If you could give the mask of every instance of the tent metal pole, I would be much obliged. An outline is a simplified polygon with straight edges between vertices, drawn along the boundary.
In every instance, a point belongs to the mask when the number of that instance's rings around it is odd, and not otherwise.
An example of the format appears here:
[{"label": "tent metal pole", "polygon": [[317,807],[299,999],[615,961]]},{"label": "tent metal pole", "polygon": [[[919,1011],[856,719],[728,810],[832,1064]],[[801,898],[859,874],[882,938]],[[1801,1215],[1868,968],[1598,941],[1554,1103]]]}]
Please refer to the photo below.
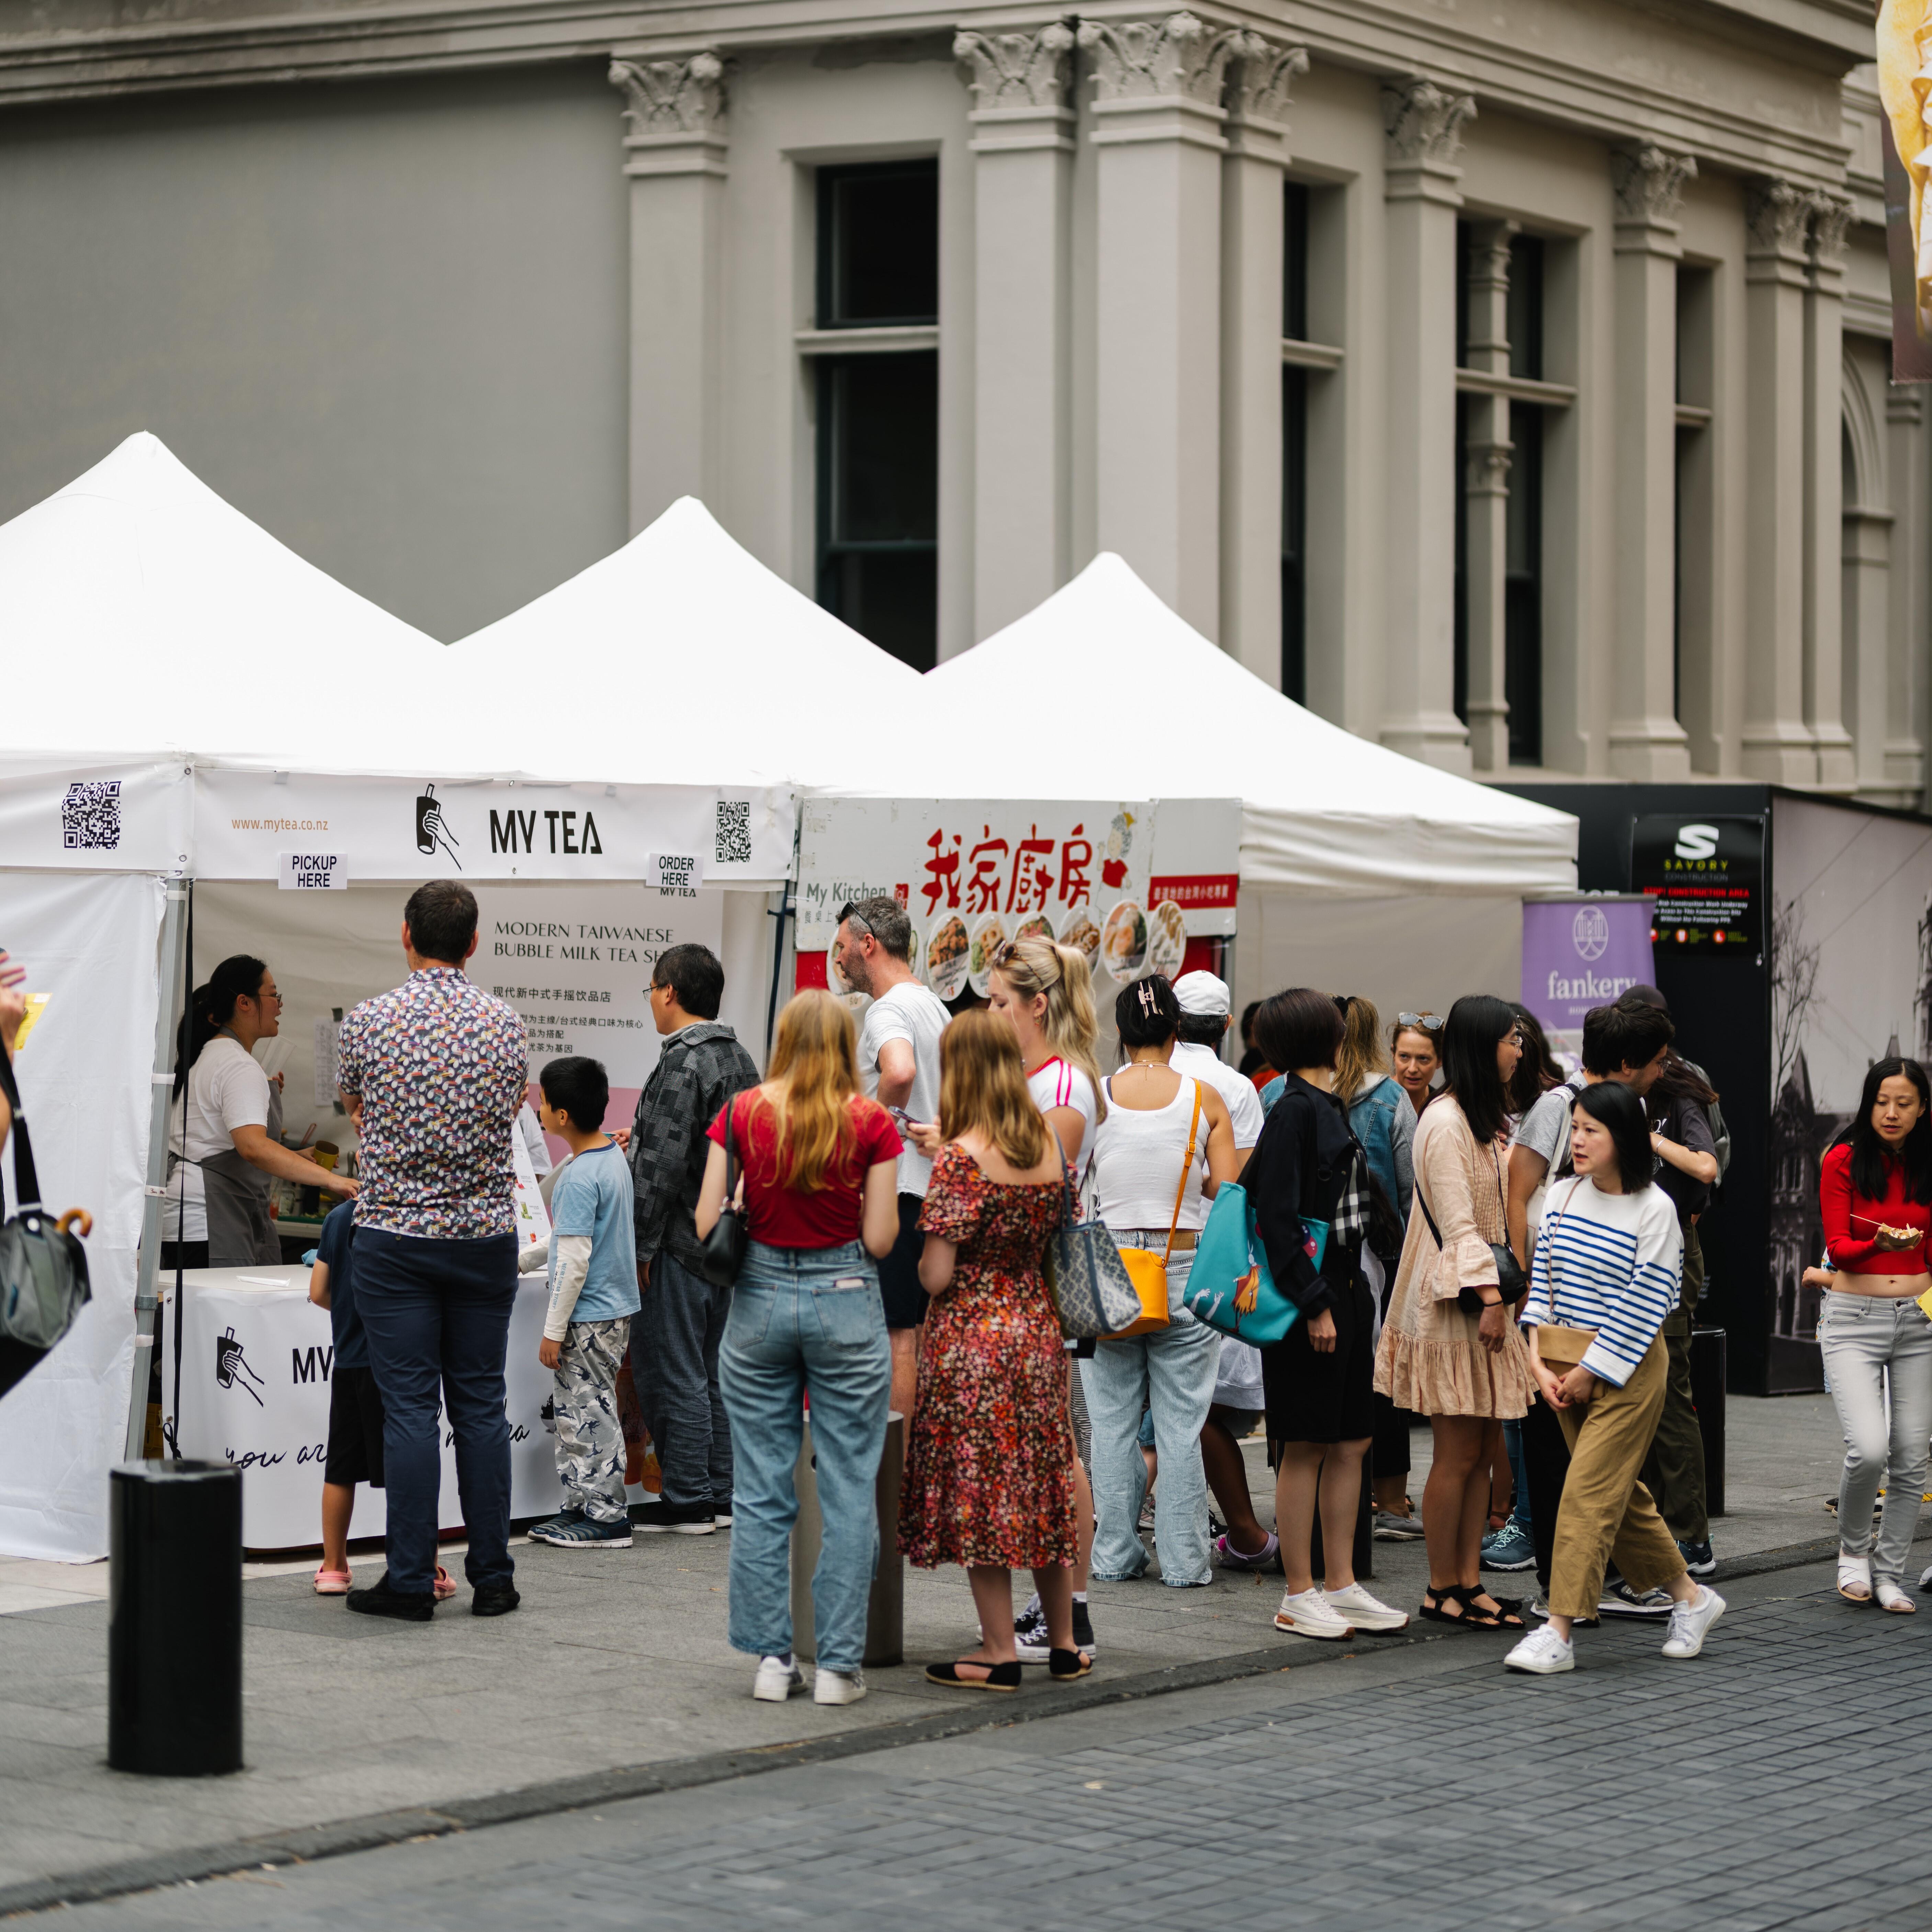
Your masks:
[{"label": "tent metal pole", "polygon": [[768,908],[768,916],[775,918],[776,924],[771,986],[769,999],[764,1057],[769,1061],[775,1031],[776,1019],[780,1001],[781,980],[784,953],[786,922],[790,905],[791,889],[788,883],[777,894],[779,902],[776,911]]},{"label": "tent metal pole", "polygon": [[158,1328],[158,1300],[156,1293],[163,1200],[166,1190],[169,1114],[172,1096],[176,1016],[184,995],[185,910],[192,882],[181,878],[168,883],[159,946],[160,974],[151,1092],[150,1132],[135,1304],[136,1333],[124,1460],[139,1460],[144,1448],[148,1390]]}]

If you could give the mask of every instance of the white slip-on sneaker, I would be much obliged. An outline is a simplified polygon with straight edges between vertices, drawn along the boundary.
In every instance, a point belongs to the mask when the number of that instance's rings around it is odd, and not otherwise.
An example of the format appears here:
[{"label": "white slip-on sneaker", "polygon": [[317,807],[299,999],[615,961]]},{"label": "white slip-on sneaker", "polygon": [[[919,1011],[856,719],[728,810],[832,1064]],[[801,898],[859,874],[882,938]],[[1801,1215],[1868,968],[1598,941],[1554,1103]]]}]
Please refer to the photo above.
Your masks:
[{"label": "white slip-on sneaker", "polygon": [[1377,1600],[1357,1582],[1341,1589],[1324,1592],[1325,1602],[1357,1630],[1384,1633],[1398,1632],[1406,1628],[1410,1622],[1409,1616]]},{"label": "white slip-on sneaker", "polygon": [[1340,1612],[1331,1607],[1320,1587],[1300,1594],[1285,1593],[1274,1617],[1275,1627],[1280,1630],[1306,1637],[1331,1640],[1345,1640],[1354,1635],[1354,1627]]},{"label": "white slip-on sneaker", "polygon": [[1661,1654],[1670,1659],[1688,1659],[1699,1655],[1710,1627],[1724,1612],[1726,1604],[1708,1585],[1704,1585],[1698,1599],[1673,1605],[1666,1640],[1661,1648]]},{"label": "white slip-on sneaker", "polygon": [[776,1656],[766,1656],[760,1660],[752,1695],[758,1701],[784,1702],[792,1694],[804,1688],[804,1678],[795,1661],[785,1660]]},{"label": "white slip-on sneaker", "polygon": [[1556,1674],[1571,1671],[1576,1667],[1574,1646],[1546,1624],[1524,1637],[1504,1659],[1507,1669],[1528,1674]]},{"label": "white slip-on sneaker", "polygon": [[818,1706],[840,1706],[855,1703],[866,1696],[867,1688],[862,1670],[844,1673],[821,1666],[814,1672],[814,1701]]}]

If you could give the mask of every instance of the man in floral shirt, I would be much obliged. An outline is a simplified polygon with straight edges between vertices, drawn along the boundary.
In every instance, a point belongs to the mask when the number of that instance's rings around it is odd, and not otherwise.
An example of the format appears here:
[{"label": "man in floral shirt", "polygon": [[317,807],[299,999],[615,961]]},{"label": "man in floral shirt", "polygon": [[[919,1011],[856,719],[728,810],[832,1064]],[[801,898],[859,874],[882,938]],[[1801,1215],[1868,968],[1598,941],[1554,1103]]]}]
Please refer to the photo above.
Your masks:
[{"label": "man in floral shirt", "polygon": [[466,1568],[476,1616],[503,1615],[519,1603],[508,1545],[511,1461],[503,1364],[518,1282],[511,1134],[527,1088],[526,1030],[516,1011],[469,982],[462,968],[477,945],[478,907],[467,887],[446,880],[419,886],[407,902],[400,938],[411,973],[403,986],[357,1005],[340,1030],[338,1087],[361,1103],[358,1204],[352,1252],[358,1304],[383,1406],[388,1570],[380,1584],[348,1593],[350,1610],[409,1621],[429,1621],[434,1606],[440,1489],[439,1390],[454,1438],[458,1478],[470,1544]]}]

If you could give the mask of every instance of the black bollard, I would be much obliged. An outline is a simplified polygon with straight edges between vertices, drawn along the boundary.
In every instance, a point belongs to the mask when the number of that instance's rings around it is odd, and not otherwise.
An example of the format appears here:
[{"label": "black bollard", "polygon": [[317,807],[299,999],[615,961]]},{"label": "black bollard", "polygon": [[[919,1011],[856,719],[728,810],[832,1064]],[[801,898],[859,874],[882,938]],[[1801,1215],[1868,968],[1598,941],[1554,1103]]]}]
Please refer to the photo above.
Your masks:
[{"label": "black bollard", "polygon": [[242,1768],[242,1471],[229,1463],[147,1460],[116,1466],[111,1474],[109,1764],[118,1770],[161,1776],[211,1775]]}]

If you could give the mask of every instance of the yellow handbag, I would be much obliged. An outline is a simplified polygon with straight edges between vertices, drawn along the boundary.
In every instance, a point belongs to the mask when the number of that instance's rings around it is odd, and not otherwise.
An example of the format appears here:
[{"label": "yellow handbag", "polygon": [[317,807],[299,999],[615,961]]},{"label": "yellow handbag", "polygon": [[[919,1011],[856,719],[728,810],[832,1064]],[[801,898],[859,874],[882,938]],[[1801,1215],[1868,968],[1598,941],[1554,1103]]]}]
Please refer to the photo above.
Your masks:
[{"label": "yellow handbag", "polygon": [[1122,1248],[1119,1252],[1142,1304],[1141,1318],[1111,1339],[1123,1339],[1162,1329],[1170,1323],[1167,1268],[1195,1150],[1202,1108],[1202,1090],[1198,1079],[1188,1139],[1166,1247],[1160,1256],[1144,1249]]}]

